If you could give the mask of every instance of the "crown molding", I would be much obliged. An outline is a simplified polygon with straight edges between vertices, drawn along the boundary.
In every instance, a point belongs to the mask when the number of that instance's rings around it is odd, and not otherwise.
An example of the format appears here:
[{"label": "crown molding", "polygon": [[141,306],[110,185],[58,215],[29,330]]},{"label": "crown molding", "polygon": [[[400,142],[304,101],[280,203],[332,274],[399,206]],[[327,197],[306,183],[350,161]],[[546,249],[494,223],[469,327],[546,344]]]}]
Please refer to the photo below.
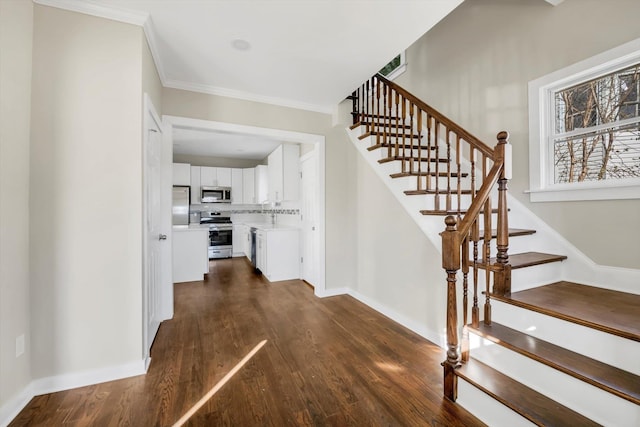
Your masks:
[{"label": "crown molding", "polygon": [[331,114],[333,110],[331,106],[313,104],[287,99],[266,96],[219,87],[201,84],[186,82],[175,80],[167,80],[164,84],[165,87],[182,90],[226,97],[274,105],[326,114]]},{"label": "crown molding", "polygon": [[143,26],[149,17],[149,13],[110,7],[84,0],[32,0],[38,4],[66,10],[90,15],[139,26]]}]

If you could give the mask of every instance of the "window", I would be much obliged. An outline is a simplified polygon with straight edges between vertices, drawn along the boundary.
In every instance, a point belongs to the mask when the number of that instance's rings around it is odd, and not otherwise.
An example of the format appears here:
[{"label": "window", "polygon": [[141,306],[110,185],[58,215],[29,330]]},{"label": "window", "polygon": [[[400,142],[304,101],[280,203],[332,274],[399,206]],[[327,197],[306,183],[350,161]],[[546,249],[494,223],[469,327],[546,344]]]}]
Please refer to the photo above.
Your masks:
[{"label": "window", "polygon": [[627,44],[529,83],[530,143],[530,194],[533,201],[586,200],[640,198],[640,39]]},{"label": "window", "polygon": [[406,60],[405,53],[404,51],[395,57],[378,72],[387,78],[387,79],[392,80],[401,74],[406,70]]}]

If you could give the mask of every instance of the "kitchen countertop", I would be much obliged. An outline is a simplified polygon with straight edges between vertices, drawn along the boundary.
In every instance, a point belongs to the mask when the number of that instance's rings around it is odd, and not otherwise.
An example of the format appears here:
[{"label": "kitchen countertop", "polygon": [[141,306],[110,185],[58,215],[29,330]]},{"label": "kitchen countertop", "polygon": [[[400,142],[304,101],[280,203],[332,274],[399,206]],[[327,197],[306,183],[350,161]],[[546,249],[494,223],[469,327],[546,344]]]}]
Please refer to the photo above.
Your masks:
[{"label": "kitchen countertop", "polygon": [[206,224],[193,223],[195,224],[183,225],[173,225],[172,229],[174,230],[172,231],[199,231],[208,230],[209,226]]},{"label": "kitchen countertop", "polygon": [[288,225],[284,225],[267,223],[252,223],[248,222],[250,223],[240,223],[250,227],[254,227],[261,230],[268,230],[289,229],[299,229],[299,227],[292,226]]}]

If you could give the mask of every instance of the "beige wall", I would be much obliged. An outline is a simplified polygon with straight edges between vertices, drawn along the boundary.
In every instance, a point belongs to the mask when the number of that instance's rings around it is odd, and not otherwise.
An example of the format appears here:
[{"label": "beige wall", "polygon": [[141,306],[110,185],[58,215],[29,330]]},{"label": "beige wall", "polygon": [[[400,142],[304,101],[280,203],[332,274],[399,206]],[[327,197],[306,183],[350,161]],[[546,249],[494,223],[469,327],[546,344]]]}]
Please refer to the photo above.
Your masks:
[{"label": "beige wall", "polygon": [[162,114],[230,123],[322,135],[326,136],[326,177],[325,181],[326,191],[325,215],[326,219],[326,289],[353,286],[355,278],[355,264],[353,218],[346,209],[352,196],[347,189],[351,173],[346,159],[349,143],[343,126],[332,127],[330,115],[253,102],[180,90],[165,88],[163,92]]},{"label": "beige wall", "polygon": [[142,124],[142,54],[141,31],[139,27],[52,8],[35,5],[34,16],[30,189],[31,216],[30,221],[31,256],[32,364],[34,378],[116,366],[142,360],[141,240],[142,208],[141,130]]},{"label": "beige wall", "polygon": [[[27,386],[31,379],[30,360],[31,351],[30,332],[29,280],[29,156],[32,42],[33,3],[29,1],[12,1],[0,0],[0,235],[0,408]],[[16,359],[16,339],[20,334],[25,336],[25,352]],[[4,415],[0,409],[0,422]]]},{"label": "beige wall", "polygon": [[509,130],[514,150],[514,177],[510,185],[510,192],[594,261],[603,265],[640,268],[640,257],[637,244],[640,239],[640,200],[543,203],[531,203],[524,191],[529,188],[527,83],[532,80],[626,42],[640,37],[640,3],[636,0],[567,0],[555,7],[539,0],[474,0],[465,2],[407,50],[408,71],[397,82],[456,121],[489,144],[494,145],[497,131]]}]

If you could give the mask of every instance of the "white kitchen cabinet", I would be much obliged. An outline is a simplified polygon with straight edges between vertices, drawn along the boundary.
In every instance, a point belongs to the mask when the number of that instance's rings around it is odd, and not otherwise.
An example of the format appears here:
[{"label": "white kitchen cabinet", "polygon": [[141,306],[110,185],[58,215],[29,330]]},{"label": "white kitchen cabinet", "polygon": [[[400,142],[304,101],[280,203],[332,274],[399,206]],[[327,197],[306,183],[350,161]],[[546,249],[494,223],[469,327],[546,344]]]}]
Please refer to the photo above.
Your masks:
[{"label": "white kitchen cabinet", "polygon": [[191,198],[191,204],[201,204],[201,167],[197,166],[191,166],[190,171]]},{"label": "white kitchen cabinet", "polygon": [[231,198],[232,196],[231,204],[244,204],[243,187],[243,169],[235,168],[231,168]]},{"label": "white kitchen cabinet", "polygon": [[217,167],[216,170],[217,183],[216,186],[223,187],[232,187],[232,168],[227,168]]},{"label": "white kitchen cabinet", "polygon": [[203,166],[201,169],[201,185],[211,187],[231,187],[232,183],[231,168],[211,167],[207,167]]},{"label": "white kitchen cabinet", "polygon": [[204,166],[200,168],[200,180],[201,186],[210,187],[217,186],[217,168],[213,167],[206,167]]},{"label": "white kitchen cabinet", "polygon": [[180,163],[173,163],[172,168],[172,181],[174,186],[191,186],[191,177],[190,179],[191,172],[191,168],[190,164]]},{"label": "white kitchen cabinet", "polygon": [[276,281],[300,279],[299,233],[299,230],[295,228],[277,228],[270,228],[258,229],[257,233],[256,266],[269,281]]},{"label": "white kitchen cabinet", "polygon": [[256,204],[255,193],[255,168],[247,168],[242,170],[243,176],[243,204]]},{"label": "white kitchen cabinet", "polygon": [[208,272],[209,261],[208,256],[209,232],[207,227],[198,226],[178,226],[173,228],[172,237],[172,274],[173,283],[186,282],[202,280]]},{"label": "white kitchen cabinet", "polygon": [[260,204],[268,199],[268,173],[266,165],[259,165],[255,167],[254,174],[255,181],[254,182],[255,202],[253,203]]},{"label": "white kitchen cabinet", "polygon": [[282,144],[268,156],[268,197],[270,201],[296,201],[299,197],[299,146],[294,144]]}]

